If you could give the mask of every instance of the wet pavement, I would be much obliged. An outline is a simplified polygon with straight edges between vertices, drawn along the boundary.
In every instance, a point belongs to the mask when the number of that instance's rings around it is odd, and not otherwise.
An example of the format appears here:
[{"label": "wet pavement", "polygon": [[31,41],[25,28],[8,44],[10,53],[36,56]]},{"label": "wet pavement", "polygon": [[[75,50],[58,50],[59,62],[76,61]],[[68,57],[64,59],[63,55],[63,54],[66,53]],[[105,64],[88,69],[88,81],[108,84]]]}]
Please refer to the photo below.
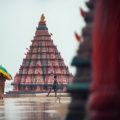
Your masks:
[{"label": "wet pavement", "polygon": [[59,99],[56,97],[22,97],[20,98],[5,98],[4,100],[0,100],[0,120],[64,120],[65,116],[66,116],[68,104],[70,103],[71,98],[69,97],[62,97]]}]

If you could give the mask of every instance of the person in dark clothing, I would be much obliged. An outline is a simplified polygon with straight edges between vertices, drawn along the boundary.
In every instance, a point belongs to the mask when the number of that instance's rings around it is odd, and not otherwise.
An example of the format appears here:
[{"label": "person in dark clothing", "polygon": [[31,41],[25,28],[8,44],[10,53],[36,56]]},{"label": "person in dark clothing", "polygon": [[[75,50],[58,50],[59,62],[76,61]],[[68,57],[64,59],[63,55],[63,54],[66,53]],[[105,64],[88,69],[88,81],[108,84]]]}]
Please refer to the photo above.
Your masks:
[{"label": "person in dark clothing", "polygon": [[52,89],[53,89],[55,93],[55,97],[57,97],[57,91],[59,88],[59,84],[56,78],[57,78],[55,74],[54,79],[54,80],[53,84],[50,89],[48,93],[49,94],[45,96],[49,96],[50,93]]}]

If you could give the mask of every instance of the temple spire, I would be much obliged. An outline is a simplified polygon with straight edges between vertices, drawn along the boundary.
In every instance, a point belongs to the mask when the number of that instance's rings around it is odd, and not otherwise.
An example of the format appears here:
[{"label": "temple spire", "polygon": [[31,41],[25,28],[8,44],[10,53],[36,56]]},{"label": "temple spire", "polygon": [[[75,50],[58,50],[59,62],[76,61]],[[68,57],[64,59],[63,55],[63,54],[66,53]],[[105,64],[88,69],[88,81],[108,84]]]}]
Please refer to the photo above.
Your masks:
[{"label": "temple spire", "polygon": [[15,76],[14,81],[12,84],[13,86],[13,90],[8,92],[7,94],[11,93],[10,92],[19,94],[20,93],[21,95],[21,90],[23,94],[27,92],[29,94],[33,93],[48,92],[49,89],[52,84],[54,79],[54,75],[57,75],[57,77],[62,84],[63,84],[62,91],[66,91],[67,85],[69,82],[70,80],[72,82],[70,73],[68,69],[69,68],[66,68],[63,60],[56,46],[56,44],[55,46],[52,39],[51,41],[51,35],[53,34],[50,34],[46,25],[44,13],[41,15],[41,19],[38,24],[38,27],[36,28],[35,35],[32,41],[31,41],[32,43],[29,48],[25,48],[27,49],[26,57],[23,60],[21,67],[20,65],[19,73]]},{"label": "temple spire", "polygon": [[45,17],[43,13],[41,16],[40,22],[45,22]]}]

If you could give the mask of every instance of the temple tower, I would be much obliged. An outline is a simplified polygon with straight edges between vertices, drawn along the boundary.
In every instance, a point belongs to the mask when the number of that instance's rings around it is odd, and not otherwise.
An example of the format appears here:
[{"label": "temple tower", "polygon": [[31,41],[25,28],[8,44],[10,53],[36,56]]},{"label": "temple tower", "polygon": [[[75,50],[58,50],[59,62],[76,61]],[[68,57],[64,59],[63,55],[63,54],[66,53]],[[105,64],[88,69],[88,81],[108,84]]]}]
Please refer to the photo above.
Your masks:
[{"label": "temple tower", "polygon": [[89,9],[89,11],[85,11],[82,9],[80,9],[81,14],[84,19],[86,23],[86,25],[82,30],[82,40],[84,41],[81,41],[77,52],[77,55],[73,58],[72,63],[76,68],[76,73],[73,79],[73,80],[72,84],[69,85],[67,90],[71,95],[72,99],[70,104],[68,108],[69,108],[67,115],[65,120],[89,120],[85,118],[87,113],[86,112],[86,104],[89,94],[89,87],[91,83],[92,78],[91,77],[91,62],[92,44],[92,33],[94,17],[93,18],[94,10],[94,4],[95,0],[89,0],[86,4]]},{"label": "temple tower", "polygon": [[17,93],[21,92],[23,93],[28,92],[32,93],[41,92],[45,92],[48,90],[49,90],[50,85],[52,84],[54,79],[54,75],[57,75],[57,78],[60,84],[63,84],[63,86],[62,90],[65,91],[67,86],[67,84],[72,82],[73,75],[69,72],[69,70],[68,66],[66,66],[63,59],[58,51],[56,44],[55,46],[52,39],[51,38],[52,33],[49,33],[48,28],[47,29],[44,13],[43,15],[42,13],[40,22],[38,23],[38,27],[36,27],[36,31],[33,40],[31,40],[32,44],[31,43],[30,48],[26,48],[27,50],[26,56],[23,60],[22,65],[21,64],[18,74],[17,72],[14,78],[14,82],[12,83],[13,87],[13,90],[8,92],[8,93],[12,93],[16,92]]}]

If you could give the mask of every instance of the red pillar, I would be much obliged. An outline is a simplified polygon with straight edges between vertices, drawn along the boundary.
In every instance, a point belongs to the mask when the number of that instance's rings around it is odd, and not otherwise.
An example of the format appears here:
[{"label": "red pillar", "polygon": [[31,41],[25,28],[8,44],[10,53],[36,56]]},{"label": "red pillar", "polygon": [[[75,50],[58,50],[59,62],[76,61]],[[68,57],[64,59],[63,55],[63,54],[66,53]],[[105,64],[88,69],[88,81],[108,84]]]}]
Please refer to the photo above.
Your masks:
[{"label": "red pillar", "polygon": [[92,84],[90,88],[91,92],[91,94],[88,101],[88,108],[89,120],[119,120],[120,118],[120,0],[96,0],[95,11],[94,25],[93,32],[93,53],[92,58],[93,76],[93,80]]}]

